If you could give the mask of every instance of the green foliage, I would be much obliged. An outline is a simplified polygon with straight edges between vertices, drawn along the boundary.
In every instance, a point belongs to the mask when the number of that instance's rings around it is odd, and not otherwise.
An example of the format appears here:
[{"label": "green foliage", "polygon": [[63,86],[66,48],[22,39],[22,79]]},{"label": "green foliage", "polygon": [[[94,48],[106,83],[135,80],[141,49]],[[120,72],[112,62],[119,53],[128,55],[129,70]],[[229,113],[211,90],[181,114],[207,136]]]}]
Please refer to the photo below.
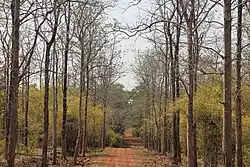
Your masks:
[{"label": "green foliage", "polygon": [[[25,96],[22,96],[21,88],[19,94],[18,130],[19,140],[17,148],[17,152],[25,152],[35,150],[42,147],[43,139],[43,121],[44,113],[43,115],[44,87],[40,90],[34,85],[30,85],[29,96],[28,126],[28,149],[24,145],[24,134],[25,112]],[[107,114],[108,129],[113,129],[108,132],[107,139],[109,142],[110,146],[119,147],[122,143],[122,135],[117,132],[125,129],[127,114],[130,112],[128,106],[129,95],[127,91],[125,91],[123,86],[119,84],[114,84],[109,87],[108,104],[109,108],[106,108]],[[76,88],[70,87],[68,93],[68,110],[67,114],[68,116],[66,133],[67,139],[66,139],[68,151],[71,155],[74,151],[78,133],[79,103],[79,90]],[[104,108],[99,104],[93,104],[92,97],[89,97],[88,102],[88,112],[87,133],[88,147],[93,148],[100,147],[101,143],[101,134]],[[57,99],[58,103],[57,122],[57,127],[58,147],[61,143],[62,115],[62,89],[59,85]],[[52,136],[53,100],[53,93],[51,87],[49,93],[49,146],[52,146]],[[0,91],[0,109],[2,110],[4,99],[3,92]],[[83,115],[85,107],[83,103],[82,110]],[[0,148],[0,154],[2,154],[4,148]],[[0,140],[2,146],[4,146],[4,141]],[[0,119],[1,127],[3,119]],[[85,97],[83,97],[83,102],[85,102]]]},{"label": "green foliage", "polygon": [[121,134],[117,133],[113,130],[109,130],[108,134],[109,142],[109,146],[112,147],[121,147],[123,144],[123,136]]},{"label": "green foliage", "polygon": [[140,127],[136,126],[138,127],[133,127],[132,130],[132,135],[135,137],[140,137],[141,135],[142,130],[141,127]]},{"label": "green foliage", "polygon": [[[24,148],[23,143],[25,111],[23,111],[23,107],[21,102],[23,97],[20,91],[19,95],[19,128],[18,126],[19,136],[18,151],[31,150],[42,146],[43,128],[43,109],[44,91],[37,88],[33,85],[30,86],[28,121],[29,130],[28,139],[28,148]],[[68,93],[68,107],[67,136],[67,140],[69,153],[73,153],[75,145],[78,132],[78,121],[79,103],[78,90],[74,88],[70,88],[70,90]],[[98,105],[94,106],[89,98],[88,115],[88,137],[89,145],[93,147],[93,141],[97,147],[100,145],[101,137],[100,139],[101,134],[100,130],[102,125],[103,113],[102,108]],[[58,145],[61,141],[62,117],[62,88],[58,86],[58,102],[57,123],[57,127]],[[52,145],[52,120],[53,112],[52,114],[53,106],[53,98],[52,91],[50,88],[49,105],[49,144]],[[83,113],[84,111],[84,104],[83,106]],[[91,140],[95,138],[95,141]]]}]

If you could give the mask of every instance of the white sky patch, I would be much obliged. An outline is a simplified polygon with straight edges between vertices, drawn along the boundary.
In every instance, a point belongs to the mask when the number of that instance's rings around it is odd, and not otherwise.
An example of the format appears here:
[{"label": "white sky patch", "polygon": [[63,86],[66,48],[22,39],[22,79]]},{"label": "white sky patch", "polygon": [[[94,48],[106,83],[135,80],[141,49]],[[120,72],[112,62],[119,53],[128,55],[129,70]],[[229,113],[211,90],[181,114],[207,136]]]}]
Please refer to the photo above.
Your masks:
[{"label": "white sky patch", "polygon": [[[146,49],[148,44],[145,39],[142,38],[137,36],[129,38],[125,36],[123,36],[127,39],[124,39],[120,42],[121,48],[123,54],[122,56],[122,60],[124,64],[124,66],[122,70],[125,72],[123,77],[120,78],[117,82],[122,84],[124,85],[126,90],[130,90],[134,88],[136,86],[136,82],[135,77],[132,71],[132,65],[134,64],[134,60],[136,53],[137,55],[138,50],[144,50]],[[145,9],[147,5],[145,0],[143,3],[143,1],[139,4],[135,6],[131,6],[130,8],[127,7],[131,5],[131,2],[135,2],[132,0],[119,0],[116,7],[108,11],[109,16],[114,19],[116,20],[123,26],[129,25],[131,27],[135,27],[140,19],[143,18],[143,14],[141,9],[143,8]]]}]

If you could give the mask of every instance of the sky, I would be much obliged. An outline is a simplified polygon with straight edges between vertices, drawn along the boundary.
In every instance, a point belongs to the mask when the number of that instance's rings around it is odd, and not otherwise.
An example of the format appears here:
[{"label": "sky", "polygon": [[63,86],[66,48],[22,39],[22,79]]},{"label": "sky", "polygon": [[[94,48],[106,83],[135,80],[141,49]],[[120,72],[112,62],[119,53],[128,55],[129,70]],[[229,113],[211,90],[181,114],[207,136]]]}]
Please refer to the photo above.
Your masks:
[{"label": "sky", "polygon": [[[136,81],[135,76],[132,72],[132,65],[134,64],[136,52],[139,50],[143,50],[145,49],[147,44],[145,40],[139,37],[132,37],[130,38],[126,37],[126,39],[123,39],[120,44],[121,44],[122,56],[122,61],[124,64],[122,71],[124,71],[124,75],[116,82],[123,84],[126,90],[130,90],[134,88],[136,85]],[[139,15],[141,15],[141,11],[140,9],[146,5],[142,3],[141,3],[137,6],[135,6],[128,8],[133,0],[118,0],[117,5],[114,9],[112,9],[108,12],[111,18],[115,19],[123,25],[135,26],[139,18]]]}]

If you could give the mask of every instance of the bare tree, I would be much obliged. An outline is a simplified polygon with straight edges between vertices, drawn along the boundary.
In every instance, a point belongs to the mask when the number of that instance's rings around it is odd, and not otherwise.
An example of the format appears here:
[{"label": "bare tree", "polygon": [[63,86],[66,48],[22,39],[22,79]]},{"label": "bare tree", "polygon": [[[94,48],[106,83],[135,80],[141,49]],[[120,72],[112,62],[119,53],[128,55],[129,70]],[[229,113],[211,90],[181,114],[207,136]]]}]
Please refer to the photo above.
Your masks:
[{"label": "bare tree", "polygon": [[52,25],[52,33],[50,38],[48,41],[41,33],[40,36],[45,40],[46,44],[45,65],[44,72],[44,80],[45,84],[44,93],[44,131],[43,142],[42,161],[42,167],[47,167],[48,165],[47,158],[48,142],[48,138],[49,116],[49,103],[48,105],[49,99],[49,79],[50,81],[49,75],[50,57],[50,52],[54,42],[55,42],[57,31],[59,19],[59,13],[57,0],[55,0],[52,5],[53,5],[54,10],[53,14],[54,18],[54,21]]},{"label": "bare tree", "polygon": [[243,166],[242,147],[242,120],[241,93],[241,82],[242,78],[241,73],[241,66],[242,40],[242,9],[243,7],[242,0],[238,0],[238,4],[237,29],[237,49],[236,68],[236,165],[237,167],[241,167]]},{"label": "bare tree", "polygon": [[69,0],[67,7],[67,14],[65,13],[66,32],[66,41],[65,45],[64,60],[64,71],[63,88],[63,115],[62,132],[62,155],[65,160],[66,158],[66,146],[67,148],[66,141],[66,137],[67,119],[67,86],[68,64],[68,54],[69,50],[70,36],[69,36],[70,31],[70,27],[71,11],[70,2]]},{"label": "bare tree", "polygon": [[19,24],[20,18],[20,0],[12,0],[11,4],[12,24],[12,39],[11,60],[10,84],[9,97],[9,108],[10,114],[8,119],[10,120],[10,129],[8,151],[8,160],[7,158],[8,166],[10,167],[14,166],[15,155],[15,151],[17,142],[17,136],[18,116],[18,97],[19,77],[19,51],[20,47],[19,45],[20,27],[20,22]]},{"label": "bare tree", "polygon": [[231,96],[232,90],[231,92],[232,86],[232,71],[231,40],[231,0],[224,0],[224,51],[225,55],[224,60],[224,107],[223,128],[223,143],[224,161],[224,165],[227,167],[231,167],[233,166],[232,161],[232,111],[232,94]]}]

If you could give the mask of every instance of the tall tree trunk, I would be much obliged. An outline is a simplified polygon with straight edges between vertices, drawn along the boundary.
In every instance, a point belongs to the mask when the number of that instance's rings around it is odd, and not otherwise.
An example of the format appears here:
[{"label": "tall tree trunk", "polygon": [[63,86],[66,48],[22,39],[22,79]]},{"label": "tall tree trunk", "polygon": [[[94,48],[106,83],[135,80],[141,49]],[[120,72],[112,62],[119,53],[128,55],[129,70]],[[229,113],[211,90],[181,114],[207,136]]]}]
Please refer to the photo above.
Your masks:
[{"label": "tall tree trunk", "polygon": [[194,120],[193,125],[193,144],[194,148],[193,146],[194,151],[193,149],[194,155],[194,167],[198,167],[197,160],[197,149],[196,144],[197,146],[197,140],[196,127],[196,123]]},{"label": "tall tree trunk", "polygon": [[103,119],[102,132],[101,147],[104,148],[106,147],[106,120],[107,104],[108,88],[107,82],[105,78],[104,77],[103,85],[104,89],[103,102]]},{"label": "tall tree trunk", "polygon": [[89,51],[86,61],[86,91],[85,101],[84,118],[84,123],[83,140],[83,157],[87,156],[85,155],[86,153],[88,144],[87,143],[87,128],[88,112],[88,103],[89,93],[90,89],[89,91],[90,83],[90,69],[89,69],[92,52],[92,31],[91,33],[92,29],[90,25],[90,30],[89,34],[90,36],[89,49],[88,53]]},{"label": "tall tree trunk", "polygon": [[9,101],[9,97],[10,83],[9,84],[10,80],[10,72],[9,72],[10,70],[9,65],[10,63],[9,59],[10,59],[8,55],[7,57],[6,63],[5,80],[6,80],[5,83],[5,110],[3,120],[4,135],[5,139],[5,147],[4,151],[5,155],[5,159],[7,160],[8,154],[9,135],[10,119]]},{"label": "tall tree trunk", "polygon": [[187,38],[188,46],[187,44],[188,50],[188,82],[189,80],[188,87],[188,101],[187,118],[188,116],[187,125],[187,166],[190,167],[197,167],[197,162],[196,157],[197,157],[195,141],[196,139],[194,135],[195,134],[193,126],[193,111],[194,91],[194,61],[195,63],[194,56],[194,48],[193,44],[194,40],[194,28],[193,24],[195,19],[195,0],[191,0],[189,5],[190,7],[190,11],[188,12],[186,3],[185,6],[183,0],[180,0],[180,4],[182,11],[184,17],[187,25]]},{"label": "tall tree trunk", "polygon": [[224,50],[225,54],[224,65],[224,107],[223,128],[223,141],[224,163],[225,167],[231,167],[233,166],[232,161],[232,135],[232,103],[231,90],[232,78],[232,68],[231,47],[231,0],[224,0]]},{"label": "tall tree trunk", "polygon": [[48,135],[49,117],[49,111],[48,107],[49,95],[49,65],[50,51],[49,46],[48,44],[46,49],[45,64],[45,80],[44,97],[44,128],[43,126],[44,130],[43,144],[42,159],[42,167],[46,167],[48,166],[47,162],[47,158],[48,140]]},{"label": "tall tree trunk", "polygon": [[[21,88],[20,103],[21,101],[20,105],[21,113],[23,113],[25,117],[25,80],[23,77],[21,81],[20,80],[21,84]],[[22,129],[22,130],[18,137],[22,139],[21,140],[24,144],[24,140],[25,136],[24,137],[25,131],[25,120],[23,120],[23,124],[21,125]],[[23,69],[22,70],[23,72]]]},{"label": "tall tree trunk", "polygon": [[149,116],[149,110],[148,112],[149,106],[148,107],[149,103],[149,100],[150,102],[149,95],[149,90],[147,90],[147,86],[146,85],[144,89],[146,90],[147,99],[146,104],[147,104],[147,108],[144,113],[144,137],[145,143],[144,141],[145,146],[143,147],[148,148],[149,148],[149,140],[148,135],[149,137],[148,133],[149,135],[148,126],[149,128],[148,121],[149,120],[147,120]]},{"label": "tall tree trunk", "polygon": [[[87,156],[85,155],[87,150],[87,120],[88,108],[88,104],[89,88],[89,65],[87,64],[86,67],[86,90],[85,103],[84,118],[84,130],[83,135],[84,133],[83,138],[83,157]],[[88,64],[89,63],[90,55],[89,56],[87,60],[87,62]],[[91,49],[90,50],[91,52]]]},{"label": "tall tree trunk", "polygon": [[75,165],[77,163],[77,159],[78,155],[82,148],[81,143],[82,145],[83,128],[82,111],[83,113],[83,95],[85,88],[85,83],[84,76],[85,78],[84,71],[84,53],[84,49],[82,44],[81,47],[81,62],[80,79],[80,87],[79,98],[79,102],[78,121],[78,134],[75,148],[74,159],[73,161]]},{"label": "tall tree trunk", "polygon": [[[106,147],[106,116],[107,102],[107,98],[106,100],[107,96],[105,94],[103,102],[104,103],[103,108],[104,106],[103,111],[104,109],[103,116],[103,123],[102,136],[101,147],[104,148]],[[106,87],[105,90],[107,89]]]},{"label": "tall tree trunk", "polygon": [[[180,7],[179,2],[180,4],[179,0],[177,0],[176,4],[177,12],[177,21],[178,25],[176,27],[176,40],[174,54],[175,64],[176,82],[176,97],[177,99],[180,98],[180,80],[179,63],[179,47],[181,31],[181,26],[183,18],[183,16],[180,12]],[[176,112],[176,136],[177,154],[177,160],[180,164],[181,160],[181,151],[180,134],[180,112],[179,108]]]},{"label": "tall tree trunk", "polygon": [[53,55],[53,77],[52,81],[53,87],[53,111],[52,109],[53,115],[52,121],[53,131],[53,152],[52,163],[55,164],[56,164],[57,152],[57,122],[58,104],[58,98],[57,100],[58,92],[58,61],[58,57],[56,51],[56,46],[54,42]]},{"label": "tall tree trunk", "polygon": [[243,7],[242,0],[238,0],[238,9],[237,34],[237,50],[236,69],[236,165],[237,167],[241,167],[243,166],[242,147],[242,118],[241,99],[241,63],[242,41],[242,9]]},{"label": "tall tree trunk", "polygon": [[164,88],[165,86],[164,95],[164,107],[163,124],[163,154],[165,155],[167,151],[168,146],[167,141],[168,136],[167,133],[167,107],[168,91],[169,93],[168,86],[168,78],[169,76],[168,71],[169,73],[168,64],[168,39],[166,29],[167,29],[166,22],[164,25],[165,43],[165,47],[164,64],[164,72],[165,70],[164,76],[165,74],[164,81]]},{"label": "tall tree trunk", "polygon": [[30,80],[30,66],[29,64],[28,70],[27,77],[25,85],[26,85],[25,101],[25,123],[24,130],[25,128],[24,137],[24,144],[27,149],[28,146],[28,121],[29,105],[29,88],[30,88],[29,86],[30,82],[29,84]]},{"label": "tall tree trunk", "polygon": [[[44,50],[43,48],[42,59],[40,63],[40,67],[39,78],[39,85],[41,91],[42,89],[42,82],[43,68],[43,62],[45,57],[46,47]],[[44,45],[46,45],[46,42],[44,42]]]},{"label": "tall tree trunk", "polygon": [[[173,47],[173,43],[172,34],[170,30],[170,22],[168,25],[168,34],[169,40],[170,56],[171,70],[170,68],[171,82],[171,97],[173,105],[174,109],[175,108],[176,92],[176,81],[175,83],[176,78],[175,69],[176,69],[176,65],[174,57]],[[173,158],[174,164],[178,164],[177,157],[177,151],[178,153],[177,146],[177,135],[176,118],[176,111],[174,111],[173,114],[173,128],[172,126],[173,132],[173,152],[174,150]]]},{"label": "tall tree trunk", "polygon": [[[188,71],[189,80],[188,89],[188,108],[187,113],[188,117],[187,126],[187,151],[188,149],[187,154],[188,167],[196,167],[197,165],[195,163],[196,151],[195,153],[196,148],[194,140],[196,140],[194,137],[195,131],[194,133],[193,122],[193,107],[194,89],[194,66],[193,43],[193,34],[192,21],[187,21],[188,29]],[[193,4],[194,3],[193,1],[195,0],[192,0]],[[193,17],[195,16],[190,16]]]},{"label": "tall tree trunk", "polygon": [[44,110],[43,108],[44,114],[44,128],[43,126],[44,132],[43,140],[42,159],[42,167],[47,167],[48,165],[47,159],[48,141],[48,137],[49,133],[48,129],[49,125],[49,79],[50,81],[49,75],[50,57],[50,51],[52,46],[55,41],[57,32],[58,22],[58,12],[56,9],[57,5],[56,0],[54,2],[55,11],[54,12],[54,22],[51,39],[50,38],[49,42],[46,42],[46,50],[45,59],[44,78],[45,85],[44,90]]},{"label": "tall tree trunk", "polygon": [[70,2],[69,0],[68,5],[67,14],[65,14],[66,30],[66,40],[64,56],[64,70],[63,87],[63,115],[62,132],[62,155],[65,160],[66,158],[66,151],[67,153],[66,147],[67,149],[66,137],[67,119],[67,79],[68,57],[69,46],[70,38],[69,40],[70,26]]},{"label": "tall tree trunk", "polygon": [[12,38],[11,63],[11,72],[10,82],[9,103],[9,116],[7,119],[9,118],[10,124],[10,128],[8,150],[8,157],[7,159],[8,167],[13,167],[14,165],[15,156],[15,152],[17,141],[18,133],[17,135],[18,121],[18,96],[19,76],[19,51],[20,47],[19,42],[20,26],[19,21],[20,23],[20,0],[12,0],[11,4],[12,24]]}]

